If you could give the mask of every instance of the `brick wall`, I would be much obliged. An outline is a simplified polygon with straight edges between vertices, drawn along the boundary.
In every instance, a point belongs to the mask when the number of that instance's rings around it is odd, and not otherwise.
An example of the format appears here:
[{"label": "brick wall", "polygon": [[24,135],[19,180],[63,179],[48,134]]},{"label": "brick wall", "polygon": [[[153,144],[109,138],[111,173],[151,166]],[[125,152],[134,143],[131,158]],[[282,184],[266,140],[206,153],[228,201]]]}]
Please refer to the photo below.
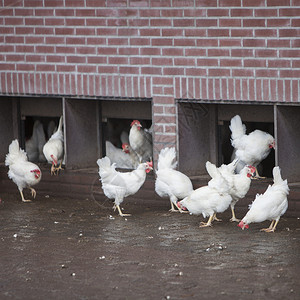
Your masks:
[{"label": "brick wall", "polygon": [[237,100],[299,102],[300,88],[299,84],[300,70],[299,48],[300,44],[300,0],[294,0],[35,0],[0,0],[1,5],[0,14],[0,66],[1,72],[0,93],[17,95],[32,94],[133,97],[153,97],[153,117],[156,132],[155,141],[158,149],[167,143],[174,144],[176,140],[176,113],[175,98],[190,98],[214,100]]}]

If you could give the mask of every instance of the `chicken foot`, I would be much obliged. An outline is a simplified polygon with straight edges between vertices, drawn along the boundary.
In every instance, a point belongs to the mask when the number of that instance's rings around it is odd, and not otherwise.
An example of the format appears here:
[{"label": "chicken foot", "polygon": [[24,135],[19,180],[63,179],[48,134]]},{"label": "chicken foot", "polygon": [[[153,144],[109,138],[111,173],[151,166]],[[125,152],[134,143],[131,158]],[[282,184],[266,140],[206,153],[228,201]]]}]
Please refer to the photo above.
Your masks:
[{"label": "chicken foot", "polygon": [[31,200],[27,200],[24,198],[23,191],[21,190],[19,190],[21,195],[22,201],[25,202],[33,202]]},{"label": "chicken foot", "polygon": [[[172,202],[172,200],[170,200],[171,205],[171,209],[168,211],[173,212],[188,213],[188,211],[185,211],[180,208],[177,204]],[[177,209],[174,208],[176,207]]]},{"label": "chicken foot", "polygon": [[215,215],[214,213],[212,216],[210,216],[207,223],[203,222],[200,222],[200,223],[199,227],[201,228],[206,227],[210,227],[212,226],[212,222]]},{"label": "chicken foot", "polygon": [[54,166],[54,164],[52,164],[51,171],[51,175],[58,175],[59,171],[59,170],[63,170],[62,165],[62,161],[61,161],[59,166],[57,167]]},{"label": "chicken foot", "polygon": [[131,216],[131,214],[123,214],[121,210],[120,206],[115,204],[113,207],[114,211],[117,209],[118,209],[119,215],[123,217],[127,216]]},{"label": "chicken foot", "polygon": [[264,179],[267,177],[264,177],[260,176],[256,167],[255,168],[255,173],[256,175],[251,177],[251,179]]},{"label": "chicken foot", "polygon": [[259,231],[269,232],[267,233],[274,232],[279,221],[279,219],[275,221],[275,219],[274,221],[273,219],[269,227],[267,228],[262,229]]},{"label": "chicken foot", "polygon": [[232,215],[232,219],[231,217],[230,222],[239,222],[240,220],[236,218],[235,214],[234,207],[231,206]]},{"label": "chicken foot", "polygon": [[34,189],[30,187],[29,189],[31,190],[31,193],[34,199],[36,197],[36,193],[35,189]]},{"label": "chicken foot", "polygon": [[222,219],[218,219],[216,215],[216,213],[214,213],[213,218],[212,222],[213,220],[214,222],[214,220],[218,222],[222,222]]}]

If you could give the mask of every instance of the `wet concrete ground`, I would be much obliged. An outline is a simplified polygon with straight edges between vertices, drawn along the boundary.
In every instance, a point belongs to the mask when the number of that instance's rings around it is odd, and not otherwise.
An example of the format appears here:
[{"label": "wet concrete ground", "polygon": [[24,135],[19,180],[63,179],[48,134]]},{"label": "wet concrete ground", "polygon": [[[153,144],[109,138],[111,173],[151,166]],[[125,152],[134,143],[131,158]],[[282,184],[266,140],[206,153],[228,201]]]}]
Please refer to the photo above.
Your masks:
[{"label": "wet concrete ground", "polygon": [[2,194],[0,207],[1,225],[0,255],[1,259],[0,278],[0,299],[201,299],[299,299],[300,291],[299,269],[300,229],[300,219],[283,217],[279,223],[275,233],[260,233],[259,229],[269,226],[269,222],[258,224],[251,224],[249,230],[243,231],[234,224],[228,221],[230,213],[219,215],[224,221],[216,224],[211,228],[198,228],[201,217],[168,212],[169,204],[167,200],[160,205],[153,206],[141,201],[138,205],[131,201],[124,200],[124,212],[131,213],[132,217],[122,218],[110,209],[103,208],[103,199],[80,199],[46,197],[38,194],[37,199],[31,203],[22,203],[18,194]]}]

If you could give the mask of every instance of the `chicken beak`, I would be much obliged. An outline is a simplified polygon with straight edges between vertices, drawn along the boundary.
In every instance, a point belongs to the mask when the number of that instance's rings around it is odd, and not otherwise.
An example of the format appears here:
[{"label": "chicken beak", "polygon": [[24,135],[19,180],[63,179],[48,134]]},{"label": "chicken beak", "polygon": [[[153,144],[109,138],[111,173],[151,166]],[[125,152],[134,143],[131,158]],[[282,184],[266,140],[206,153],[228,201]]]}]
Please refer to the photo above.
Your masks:
[{"label": "chicken beak", "polygon": [[247,230],[249,227],[249,225],[244,223],[245,222],[241,221],[240,222],[237,226],[241,228],[243,231],[246,227]]}]

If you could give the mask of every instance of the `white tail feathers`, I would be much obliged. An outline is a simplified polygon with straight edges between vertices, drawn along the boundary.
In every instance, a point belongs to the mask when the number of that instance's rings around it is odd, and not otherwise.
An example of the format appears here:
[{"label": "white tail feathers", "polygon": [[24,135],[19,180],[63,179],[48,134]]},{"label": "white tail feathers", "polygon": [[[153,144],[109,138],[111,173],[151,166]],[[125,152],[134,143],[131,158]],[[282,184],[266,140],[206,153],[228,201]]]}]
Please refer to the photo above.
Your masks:
[{"label": "white tail feathers", "polygon": [[162,149],[160,152],[158,160],[158,170],[167,169],[175,169],[177,166],[176,156],[176,152],[174,147],[170,148],[167,147],[167,148]]},{"label": "white tail feathers", "polygon": [[111,164],[109,157],[106,156],[102,158],[97,160],[97,163],[100,169],[106,169],[110,168]]},{"label": "white tail feathers", "polygon": [[243,124],[241,119],[239,115],[237,115],[231,119],[230,125],[229,127],[232,133],[231,136],[232,140],[239,138],[246,133],[246,126]]},{"label": "white tail feathers", "polygon": [[216,166],[210,162],[208,160],[206,163],[206,169],[211,178],[215,178],[217,177],[219,173]]},{"label": "white tail feathers", "polygon": [[5,163],[6,166],[9,166],[16,162],[16,160],[20,160],[19,159],[26,161],[28,160],[27,157],[26,153],[24,150],[20,149],[18,140],[16,139],[14,140],[13,140],[9,147],[9,152],[6,156]]},{"label": "white tail feathers", "polygon": [[279,184],[283,182],[283,180],[281,176],[280,169],[278,166],[276,167],[274,167],[273,170],[273,176],[274,184]]}]

